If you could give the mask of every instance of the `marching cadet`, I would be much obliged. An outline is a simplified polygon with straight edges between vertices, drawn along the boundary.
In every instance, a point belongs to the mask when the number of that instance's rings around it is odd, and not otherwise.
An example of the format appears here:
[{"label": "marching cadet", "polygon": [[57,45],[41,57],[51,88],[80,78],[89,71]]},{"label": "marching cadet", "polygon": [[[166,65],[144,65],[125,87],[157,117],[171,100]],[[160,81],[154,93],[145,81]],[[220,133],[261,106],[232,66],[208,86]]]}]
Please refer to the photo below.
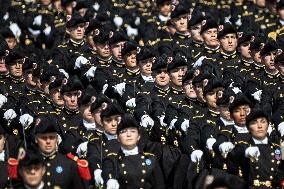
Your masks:
[{"label": "marching cadet", "polygon": [[[54,186],[58,186],[61,188],[83,188],[82,181],[78,172],[79,168],[78,170],[76,163],[65,155],[61,154],[58,150],[58,136],[59,126],[56,119],[50,116],[46,116],[44,117],[40,117],[35,120],[35,127],[34,131],[35,139],[35,143],[39,150],[44,160],[44,164],[46,167],[46,171],[44,175],[43,181],[47,184],[48,187]],[[78,167],[80,167],[79,163]]]},{"label": "marching cadet", "polygon": [[8,49],[8,45],[7,44],[5,40],[4,42],[4,40],[0,38],[1,43],[0,44],[0,83],[4,82],[5,77],[7,77],[9,72],[7,67],[5,63],[5,58],[8,54],[9,53]]},{"label": "marching cadet", "polygon": [[18,44],[18,43],[15,36],[11,30],[9,29],[11,28],[6,27],[8,28],[5,28],[0,32],[3,38],[4,38],[8,45],[9,49],[10,50],[14,49]]},{"label": "marching cadet", "polygon": [[[250,48],[249,48],[251,56],[253,60],[254,69],[256,69],[252,72],[255,72],[261,70],[264,66],[262,62],[261,63],[261,59],[260,52],[262,48],[263,48],[266,41],[264,34],[263,33],[255,36],[254,40],[250,43]],[[250,68],[246,70],[253,70],[253,68]]]},{"label": "marching cadet", "polygon": [[106,183],[106,189],[130,188],[145,188],[143,187],[152,188],[165,188],[165,184],[162,172],[158,162],[155,155],[151,153],[143,152],[137,145],[140,138],[139,126],[134,117],[126,113],[122,118],[118,126],[117,131],[117,136],[121,146],[120,152],[116,153],[112,153],[108,154],[107,159],[103,163],[103,177]]},{"label": "marching cadet", "polygon": [[172,9],[171,1],[169,0],[157,0],[156,3],[156,4],[158,8],[157,19],[156,17],[157,21],[156,23],[158,27],[158,29],[164,29],[165,26],[167,21],[171,19],[171,15]]}]

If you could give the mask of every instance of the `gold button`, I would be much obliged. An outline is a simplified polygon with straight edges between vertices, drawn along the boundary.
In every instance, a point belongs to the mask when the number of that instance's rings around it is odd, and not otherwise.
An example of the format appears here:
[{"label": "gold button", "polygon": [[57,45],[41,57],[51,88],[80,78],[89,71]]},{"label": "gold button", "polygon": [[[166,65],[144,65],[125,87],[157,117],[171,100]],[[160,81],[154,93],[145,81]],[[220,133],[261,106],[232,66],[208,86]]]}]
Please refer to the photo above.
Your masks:
[{"label": "gold button", "polygon": [[47,163],[48,168],[50,166],[52,165],[49,163]]},{"label": "gold button", "polygon": [[273,179],[273,176],[268,177],[271,179]]},{"label": "gold button", "polygon": [[145,163],[143,161],[142,165],[145,166]]},{"label": "gold button", "polygon": [[128,182],[126,179],[125,183],[127,184]]},{"label": "gold button", "polygon": [[145,159],[145,156],[141,156],[141,159]]},{"label": "gold button", "polygon": [[258,165],[257,167],[256,165],[256,169],[259,169]]},{"label": "gold button", "polygon": [[274,171],[274,168],[271,168],[271,171]]},{"label": "gold button", "polygon": [[47,172],[47,176],[50,176],[50,172]]},{"label": "gold button", "polygon": [[144,170],[142,170],[142,173],[145,174],[147,172]]},{"label": "gold button", "polygon": [[142,184],[145,180],[143,179],[141,179]]},{"label": "gold button", "polygon": [[276,155],[272,152],[271,155],[272,156]]},{"label": "gold button", "polygon": [[272,163],[276,162],[274,161],[276,160],[271,160]]},{"label": "gold button", "polygon": [[105,151],[106,152],[108,152],[107,148]]},{"label": "gold button", "polygon": [[125,167],[125,164],[121,164],[122,167]]},{"label": "gold button", "polygon": [[258,175],[255,177],[260,178],[260,176]]},{"label": "gold button", "polygon": [[51,186],[51,183],[49,182],[46,183],[48,184],[46,185]]},{"label": "gold button", "polygon": [[128,173],[125,171],[122,173],[126,175]]}]

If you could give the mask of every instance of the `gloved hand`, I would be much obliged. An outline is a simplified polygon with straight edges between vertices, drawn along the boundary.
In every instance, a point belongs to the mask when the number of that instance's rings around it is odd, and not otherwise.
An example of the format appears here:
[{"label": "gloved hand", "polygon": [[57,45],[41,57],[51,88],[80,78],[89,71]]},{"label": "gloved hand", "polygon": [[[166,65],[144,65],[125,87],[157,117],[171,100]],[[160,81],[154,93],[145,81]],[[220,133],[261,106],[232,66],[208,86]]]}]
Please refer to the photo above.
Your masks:
[{"label": "gloved hand", "polygon": [[245,151],[245,157],[250,158],[256,158],[256,159],[260,156],[260,152],[258,147],[248,147]]},{"label": "gloved hand", "polygon": [[154,126],[154,122],[152,118],[148,115],[146,114],[147,115],[143,115],[141,118],[141,120],[140,125],[145,128],[147,128],[149,126],[153,127]]},{"label": "gloved hand", "polygon": [[104,183],[104,181],[101,175],[102,171],[101,169],[96,169],[94,172],[94,178],[96,185],[103,185]]},{"label": "gloved hand", "polygon": [[284,122],[281,122],[278,126],[278,130],[281,136],[281,138],[284,134]]},{"label": "gloved hand", "polygon": [[158,116],[159,120],[161,126],[166,127],[167,125],[168,124],[164,123],[164,120],[165,116],[163,115],[159,117]]},{"label": "gloved hand", "polygon": [[119,184],[117,180],[115,179],[109,179],[107,182],[107,189],[119,189]]},{"label": "gloved hand", "polygon": [[186,119],[182,122],[181,127],[181,128],[185,133],[189,127],[189,121],[190,120]]},{"label": "gloved hand", "polygon": [[239,87],[233,87],[232,90],[235,94],[242,93],[242,92]]},{"label": "gloved hand", "polygon": [[126,83],[125,82],[121,82],[123,83],[120,83],[114,86],[113,87],[116,92],[119,93],[120,97],[121,96],[123,95],[125,91],[125,87]]},{"label": "gloved hand", "polygon": [[16,112],[12,109],[8,109],[4,114],[4,118],[8,121],[13,119],[17,117],[17,116]]},{"label": "gloved hand", "polygon": [[93,9],[96,11],[98,11],[100,7],[100,6],[98,2],[95,2],[94,6],[93,4]]},{"label": "gloved hand", "polygon": [[109,85],[107,84],[108,83],[104,84],[102,91],[102,94],[104,94],[106,90],[107,90]]},{"label": "gloved hand", "polygon": [[222,154],[226,154],[232,151],[234,148],[235,147],[234,144],[233,144],[230,142],[225,142],[219,145],[219,150],[221,153]]},{"label": "gloved hand", "polygon": [[2,95],[1,93],[0,96],[0,109],[7,101],[7,100],[6,96]]},{"label": "gloved hand", "polygon": [[58,138],[57,141],[58,146],[62,141],[62,137],[58,134],[57,135]]},{"label": "gloved hand", "polygon": [[177,121],[177,119],[173,119],[170,123],[169,129],[171,129],[175,128],[175,124]]},{"label": "gloved hand", "polygon": [[32,35],[36,37],[41,34],[41,30],[35,30],[31,28],[28,28],[28,30]]},{"label": "gloved hand", "polygon": [[203,156],[203,152],[200,150],[194,150],[191,154],[191,161],[195,163],[201,160],[202,156]]},{"label": "gloved hand", "polygon": [[134,98],[129,99],[126,103],[126,107],[130,108],[134,108],[136,105],[135,100],[137,99]]},{"label": "gloved hand", "polygon": [[139,35],[138,34],[138,29],[137,28],[133,28],[130,26],[129,25],[126,29],[127,31],[127,35],[130,37]]},{"label": "gloved hand", "polygon": [[31,115],[27,114],[23,114],[25,115],[21,115],[19,119],[20,122],[23,127],[26,128],[28,127],[33,123],[34,119]]},{"label": "gloved hand", "polygon": [[63,69],[59,69],[59,73],[60,71],[68,80],[69,78],[69,74]]},{"label": "gloved hand", "polygon": [[251,94],[254,98],[256,100],[259,102],[261,102],[262,90],[257,90],[257,91],[252,94]]},{"label": "gloved hand", "polygon": [[74,69],[80,69],[82,65],[87,65],[85,64],[89,63],[89,60],[82,56],[80,56],[76,59]]},{"label": "gloved hand", "polygon": [[200,67],[203,63],[203,60],[207,57],[205,56],[201,56],[193,65],[194,68]]},{"label": "gloved hand", "polygon": [[81,143],[77,148],[76,154],[77,153],[79,157],[83,157],[85,154],[86,156],[87,150],[88,141]]},{"label": "gloved hand", "polygon": [[206,142],[206,146],[209,150],[213,150],[213,145],[215,144],[216,140],[215,138],[208,138]]},{"label": "gloved hand", "polygon": [[43,31],[45,35],[45,36],[49,36],[51,31],[51,26],[47,26],[49,27],[46,27]]},{"label": "gloved hand", "polygon": [[12,32],[14,35],[14,36],[19,37],[21,34],[21,30],[18,25],[19,24],[13,23],[9,26],[9,28]]},{"label": "gloved hand", "polygon": [[89,69],[85,74],[85,75],[89,81],[93,78],[94,78],[96,70],[97,67],[92,66],[90,69],[89,67]]},{"label": "gloved hand", "polygon": [[35,25],[40,26],[42,22],[42,15],[39,15],[35,17],[33,21],[33,25]]},{"label": "gloved hand", "polygon": [[140,25],[141,21],[140,17],[136,17],[135,21],[134,22],[135,25],[138,26]]},{"label": "gloved hand", "polygon": [[118,16],[116,16],[115,18],[114,16],[113,22],[115,23],[116,27],[120,28],[119,27],[123,24],[123,18],[122,18]]}]

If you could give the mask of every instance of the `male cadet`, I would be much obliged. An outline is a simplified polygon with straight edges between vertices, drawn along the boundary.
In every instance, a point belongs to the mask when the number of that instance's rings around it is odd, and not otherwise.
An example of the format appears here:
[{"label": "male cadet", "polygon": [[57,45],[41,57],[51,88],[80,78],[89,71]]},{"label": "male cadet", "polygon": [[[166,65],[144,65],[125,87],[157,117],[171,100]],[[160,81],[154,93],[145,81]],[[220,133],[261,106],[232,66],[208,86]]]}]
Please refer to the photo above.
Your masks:
[{"label": "male cadet", "polygon": [[[249,49],[250,51],[251,56],[253,60],[253,65],[250,64],[250,62],[251,61],[242,60],[244,63],[242,67],[246,68],[246,70],[254,72],[257,72],[261,70],[264,66],[262,62],[261,63],[261,59],[260,52],[263,47],[264,47],[266,39],[263,33],[259,33],[261,34],[256,35],[254,39],[254,40],[251,41]],[[248,62],[249,64],[247,64]]]},{"label": "male cadet", "polygon": [[15,36],[11,30],[9,29],[11,28],[6,27],[8,28],[4,28],[0,33],[7,43],[9,48],[9,50],[10,50],[14,49],[17,45],[18,44]]},{"label": "male cadet", "polygon": [[157,0],[156,3],[159,11],[158,12],[156,16],[157,21],[156,23],[158,27],[158,29],[162,29],[166,25],[167,21],[171,19],[171,15],[172,9],[171,1],[169,0]]},{"label": "male cadet", "polygon": [[4,80],[8,75],[9,71],[5,63],[5,59],[9,52],[8,50],[8,46],[5,40],[4,40],[0,38],[0,66],[0,81],[1,85],[3,84]]},{"label": "male cadet", "polygon": [[65,189],[72,188],[79,188],[77,189],[83,188],[82,181],[78,172],[80,167],[79,163],[77,168],[76,162],[62,154],[58,151],[58,136],[59,126],[56,119],[50,116],[46,116],[44,117],[40,117],[35,120],[35,129],[34,127],[35,142],[44,160],[44,163],[46,167],[46,172],[43,180],[49,187],[54,186],[58,186]]}]

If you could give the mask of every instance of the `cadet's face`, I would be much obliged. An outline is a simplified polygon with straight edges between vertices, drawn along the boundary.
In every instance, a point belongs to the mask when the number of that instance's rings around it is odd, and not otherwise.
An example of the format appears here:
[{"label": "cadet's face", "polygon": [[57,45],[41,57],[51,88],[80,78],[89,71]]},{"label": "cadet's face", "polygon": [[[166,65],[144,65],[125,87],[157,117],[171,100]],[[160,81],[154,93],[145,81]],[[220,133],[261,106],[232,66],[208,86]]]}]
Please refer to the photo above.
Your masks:
[{"label": "cadet's face", "polygon": [[87,9],[85,8],[80,8],[82,9],[78,9],[80,10],[78,11],[81,17],[84,17],[86,13]]},{"label": "cadet's face", "polygon": [[225,52],[229,52],[227,53],[234,52],[236,50],[237,44],[237,39],[236,34],[228,34],[226,35],[220,39],[220,41],[221,49]]},{"label": "cadet's face", "polygon": [[199,83],[194,86],[195,93],[196,91],[197,99],[201,102],[205,102],[205,97],[204,99],[202,85],[203,84]]},{"label": "cadet's face", "polygon": [[241,126],[245,126],[246,122],[246,118],[247,116],[250,112],[250,107],[247,105],[241,105],[243,106],[239,106],[234,109],[232,113],[232,117],[236,125]]},{"label": "cadet's face", "polygon": [[265,7],[266,5],[265,1],[267,0],[256,0],[255,2],[258,7]]},{"label": "cadet's face", "polygon": [[73,11],[73,7],[72,3],[68,3],[70,4],[66,5],[66,7],[65,7],[67,15],[72,15]]},{"label": "cadet's face", "polygon": [[40,134],[36,135],[36,143],[37,143],[39,148],[41,152],[47,155],[51,154],[55,151],[57,147],[57,143],[58,139],[57,133],[48,133],[44,134]]},{"label": "cadet's face", "polygon": [[117,129],[117,127],[121,120],[121,116],[119,115],[115,115],[108,117],[104,117],[102,120],[102,124],[105,131],[107,133],[111,135],[116,135]]},{"label": "cadet's face", "polygon": [[63,94],[63,97],[65,104],[66,107],[72,110],[74,110],[78,108],[78,91],[70,91],[72,92],[67,92]]},{"label": "cadet's face", "polygon": [[209,92],[205,95],[206,104],[207,102],[208,107],[214,110],[216,110],[218,107],[216,103],[217,101],[217,96],[216,96],[219,91],[223,91],[222,90],[221,88],[214,88],[216,89],[212,89],[214,90]]},{"label": "cadet's face", "polygon": [[270,54],[262,56],[262,58],[263,62],[267,69],[268,68],[270,70],[274,70],[276,69],[274,61],[276,56],[276,52],[274,51],[275,52],[271,52]]},{"label": "cadet's face", "polygon": [[51,2],[51,0],[41,0],[41,4],[44,5],[49,5]]},{"label": "cadet's face", "polygon": [[98,55],[102,57],[103,58],[107,58],[111,56],[109,44],[108,43],[102,44],[98,44],[97,42],[96,47],[96,48]]},{"label": "cadet's face", "polygon": [[113,57],[119,61],[122,61],[121,51],[122,51],[123,46],[125,42],[120,42],[118,43],[117,43],[111,46],[111,49]]},{"label": "cadet's face", "polygon": [[17,42],[15,38],[7,38],[5,39],[8,45],[9,49],[14,49],[15,45],[16,47]]},{"label": "cadet's face", "polygon": [[268,126],[269,124],[266,118],[265,117],[261,117],[256,119],[255,119],[250,122],[249,125],[249,130],[253,137],[259,140],[263,140],[267,135]]},{"label": "cadet's face", "polygon": [[21,77],[23,74],[22,68],[23,62],[22,60],[18,60],[16,61],[17,63],[12,64],[14,65],[9,66],[9,71],[11,75],[17,77]]},{"label": "cadet's face", "polygon": [[69,33],[71,39],[76,40],[82,40],[84,37],[85,29],[85,25],[86,24],[83,23],[79,24],[76,26],[69,29],[70,33],[70,35]]},{"label": "cadet's face", "polygon": [[61,4],[61,0],[55,0],[57,1],[53,1],[55,2],[53,3],[57,11],[61,12],[63,10]]},{"label": "cadet's face", "polygon": [[278,10],[278,14],[281,20],[284,20],[284,8]]},{"label": "cadet's face", "polygon": [[252,58],[251,55],[249,47],[250,49],[250,43],[248,42],[244,42],[246,43],[241,44],[239,48],[239,52],[241,53],[241,56],[247,59],[248,59]]},{"label": "cadet's face", "polygon": [[208,46],[213,47],[217,47],[219,44],[219,42],[217,38],[217,28],[210,28],[212,29],[208,29],[208,30],[203,32],[202,35],[202,39],[203,37],[204,43]]},{"label": "cadet's face", "polygon": [[34,81],[33,76],[31,72],[33,71],[28,71],[24,73],[25,82],[29,85],[31,86],[35,86],[38,84]]},{"label": "cadet's face", "polygon": [[166,2],[160,6],[159,7],[159,12],[164,16],[168,16],[171,11],[171,3],[172,2],[168,1]]},{"label": "cadet's face", "polygon": [[138,142],[140,138],[140,135],[137,128],[133,127],[129,127],[131,128],[127,128],[120,131],[118,135],[118,140],[124,148],[128,149],[132,149],[136,147]]},{"label": "cadet's face", "polygon": [[5,57],[0,57],[0,73],[6,73],[8,70],[5,63]]},{"label": "cadet's face", "polygon": [[203,41],[203,39],[200,33],[201,29],[201,24],[198,24],[190,27],[190,32],[193,39],[193,40],[198,41]]},{"label": "cadet's face", "polygon": [[186,32],[188,29],[188,19],[187,15],[183,15],[178,18],[174,18],[173,20],[173,24],[178,32]]},{"label": "cadet's face", "polygon": [[0,153],[4,150],[5,146],[5,143],[6,139],[4,135],[2,133],[0,136]]},{"label": "cadet's face", "polygon": [[259,63],[261,63],[261,60],[260,51],[252,50],[251,53],[252,59],[253,57],[254,62]]},{"label": "cadet's face", "polygon": [[280,63],[276,64],[276,67],[278,71],[279,71],[281,75],[284,75],[284,63]]},{"label": "cadet's face", "polygon": [[184,66],[176,68],[175,69],[170,71],[170,75],[171,81],[174,85],[178,86],[182,86],[182,82],[183,76],[186,74],[187,68]]},{"label": "cadet's face", "polygon": [[224,106],[220,106],[219,110],[220,108],[220,116],[223,118],[228,121],[232,121],[231,114],[230,116],[229,108]]},{"label": "cadet's face", "polygon": [[183,85],[183,87],[187,97],[195,99],[196,97],[197,99],[197,95],[193,87],[192,82],[193,81],[190,81],[186,83]]},{"label": "cadet's face", "polygon": [[93,115],[96,125],[100,125],[101,126],[102,125],[102,121],[100,116],[101,114],[102,109],[100,108],[99,108],[91,115]]},{"label": "cadet's face", "polygon": [[50,97],[53,103],[54,103],[59,106],[63,106],[64,105],[64,101],[62,95],[60,91],[60,88],[56,88],[54,89],[53,89],[49,91]]},{"label": "cadet's face", "polygon": [[136,53],[132,53],[128,56],[127,54],[125,63],[126,67],[130,68],[134,68],[137,67]]},{"label": "cadet's face", "polygon": [[169,75],[166,69],[162,70],[158,70],[154,73],[156,74],[155,78],[155,82],[156,82],[158,86],[164,87],[168,86],[170,79]]},{"label": "cadet's face", "polygon": [[22,167],[19,171],[21,172],[19,172],[25,184],[31,188],[36,188],[40,185],[46,170],[44,165],[38,164],[37,165],[33,165],[25,167]]},{"label": "cadet's face", "polygon": [[139,65],[141,73],[146,76],[150,76],[152,72],[152,70],[151,72],[153,62],[152,59],[147,59],[149,60],[144,60],[139,62]]},{"label": "cadet's face", "polygon": [[95,121],[95,120],[90,110],[91,110],[91,105],[84,105],[79,107],[82,118],[90,123],[94,123]]}]

